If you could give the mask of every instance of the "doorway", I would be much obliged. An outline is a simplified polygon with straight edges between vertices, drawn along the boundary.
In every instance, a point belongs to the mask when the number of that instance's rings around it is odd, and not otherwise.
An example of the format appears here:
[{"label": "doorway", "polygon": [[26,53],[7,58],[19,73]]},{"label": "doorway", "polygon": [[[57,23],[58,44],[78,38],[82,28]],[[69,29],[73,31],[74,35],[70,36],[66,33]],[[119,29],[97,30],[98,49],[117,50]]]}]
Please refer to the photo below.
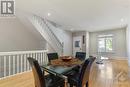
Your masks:
[{"label": "doorway", "polygon": [[73,37],[73,56],[75,56],[76,52],[82,52],[82,47],[83,43],[82,45],[83,40],[82,42],[82,36],[77,36]]}]

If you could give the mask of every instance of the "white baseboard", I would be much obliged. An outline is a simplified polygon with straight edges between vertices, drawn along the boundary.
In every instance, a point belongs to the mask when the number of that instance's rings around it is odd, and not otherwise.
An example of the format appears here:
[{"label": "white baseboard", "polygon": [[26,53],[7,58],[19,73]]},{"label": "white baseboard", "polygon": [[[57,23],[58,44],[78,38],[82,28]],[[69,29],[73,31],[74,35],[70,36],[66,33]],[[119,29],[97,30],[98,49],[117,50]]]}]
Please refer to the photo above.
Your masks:
[{"label": "white baseboard", "polygon": [[115,57],[109,57],[109,59],[120,60],[128,60],[128,58],[126,57],[119,57],[115,56],[117,57],[113,56]]}]

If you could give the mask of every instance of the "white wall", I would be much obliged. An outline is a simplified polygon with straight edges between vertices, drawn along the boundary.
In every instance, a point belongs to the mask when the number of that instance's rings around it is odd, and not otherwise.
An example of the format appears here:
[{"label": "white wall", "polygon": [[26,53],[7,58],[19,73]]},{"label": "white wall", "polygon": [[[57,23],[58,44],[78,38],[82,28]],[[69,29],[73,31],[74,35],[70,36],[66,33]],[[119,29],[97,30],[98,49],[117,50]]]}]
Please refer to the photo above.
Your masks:
[{"label": "white wall", "polygon": [[62,41],[64,44],[64,52],[63,50],[65,56],[66,55],[72,55],[72,33],[69,31],[64,30],[57,28],[53,29],[52,30],[56,36],[57,36],[61,43]]},{"label": "white wall", "polygon": [[104,54],[105,56],[116,57],[116,58],[121,57],[127,57],[126,41],[126,29],[124,28],[122,29],[118,29],[105,31],[95,32],[91,32],[90,35],[90,48],[89,52],[90,50],[90,55],[97,55],[97,47],[98,49],[97,45],[98,47],[97,43],[98,45],[97,40],[97,36],[100,34],[114,34],[114,44],[115,42],[114,49],[114,53],[110,53]]},{"label": "white wall", "polygon": [[1,18],[0,21],[0,50],[1,52],[6,51],[19,51],[23,50],[21,51],[26,50],[41,50],[45,48],[46,46],[46,42],[42,37],[42,40],[37,38],[36,36],[29,31],[27,27],[22,24],[17,18]]}]

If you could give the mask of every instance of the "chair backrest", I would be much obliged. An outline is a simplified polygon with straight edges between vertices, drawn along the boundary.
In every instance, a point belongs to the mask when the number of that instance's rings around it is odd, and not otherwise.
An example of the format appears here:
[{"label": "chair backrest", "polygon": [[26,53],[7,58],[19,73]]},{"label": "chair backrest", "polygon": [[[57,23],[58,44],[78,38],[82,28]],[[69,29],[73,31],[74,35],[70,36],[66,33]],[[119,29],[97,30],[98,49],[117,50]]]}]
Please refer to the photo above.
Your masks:
[{"label": "chair backrest", "polygon": [[35,87],[45,87],[45,82],[44,75],[44,71],[43,73],[38,63],[38,61],[30,57],[29,56],[28,60],[32,68],[33,76],[34,74]]},{"label": "chair backrest", "polygon": [[88,58],[84,63],[81,69],[80,76],[79,75],[79,80],[78,84],[79,82],[78,87],[84,87],[84,85],[88,84],[90,72],[91,66],[94,60],[95,59]]},{"label": "chair backrest", "polygon": [[91,59],[93,63],[94,61],[96,58],[97,57],[92,57]]},{"label": "chair backrest", "polygon": [[81,60],[85,60],[86,56],[86,53],[84,52],[76,52],[76,56],[75,57],[80,59]]},{"label": "chair backrest", "polygon": [[52,60],[57,59],[58,59],[58,53],[49,53],[47,54],[49,62]]},{"label": "chair backrest", "polygon": [[89,56],[90,59],[94,62],[94,60],[97,58],[93,56]]}]

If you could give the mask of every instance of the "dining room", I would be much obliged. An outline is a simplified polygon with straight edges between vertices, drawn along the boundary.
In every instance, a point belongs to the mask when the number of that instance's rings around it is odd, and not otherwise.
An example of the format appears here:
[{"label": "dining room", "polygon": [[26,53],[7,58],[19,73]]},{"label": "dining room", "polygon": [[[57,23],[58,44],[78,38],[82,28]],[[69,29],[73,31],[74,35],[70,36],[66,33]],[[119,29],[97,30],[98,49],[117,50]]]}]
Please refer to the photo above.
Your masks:
[{"label": "dining room", "polygon": [[97,1],[93,0],[0,0],[0,87],[130,87],[130,12],[129,14],[130,7],[129,0],[101,0]]},{"label": "dining room", "polygon": [[90,56],[90,58],[86,59],[85,60],[80,57],[75,58],[71,56],[60,56],[58,57],[56,53],[49,53],[47,57],[51,59],[50,60],[49,64],[45,65],[42,65],[42,63],[37,61],[34,57],[28,57],[28,60],[32,68],[31,67],[31,71],[26,72],[9,77],[5,78],[0,80],[0,87],[18,87],[16,86],[23,87],[74,87],[72,86],[81,87],[121,87],[119,86],[125,87],[129,87],[130,85],[129,80],[130,82],[129,75],[129,71],[128,62],[125,60],[120,60],[110,59],[108,60],[104,59],[102,64],[98,64],[97,62],[97,58],[95,61],[95,57]]}]

